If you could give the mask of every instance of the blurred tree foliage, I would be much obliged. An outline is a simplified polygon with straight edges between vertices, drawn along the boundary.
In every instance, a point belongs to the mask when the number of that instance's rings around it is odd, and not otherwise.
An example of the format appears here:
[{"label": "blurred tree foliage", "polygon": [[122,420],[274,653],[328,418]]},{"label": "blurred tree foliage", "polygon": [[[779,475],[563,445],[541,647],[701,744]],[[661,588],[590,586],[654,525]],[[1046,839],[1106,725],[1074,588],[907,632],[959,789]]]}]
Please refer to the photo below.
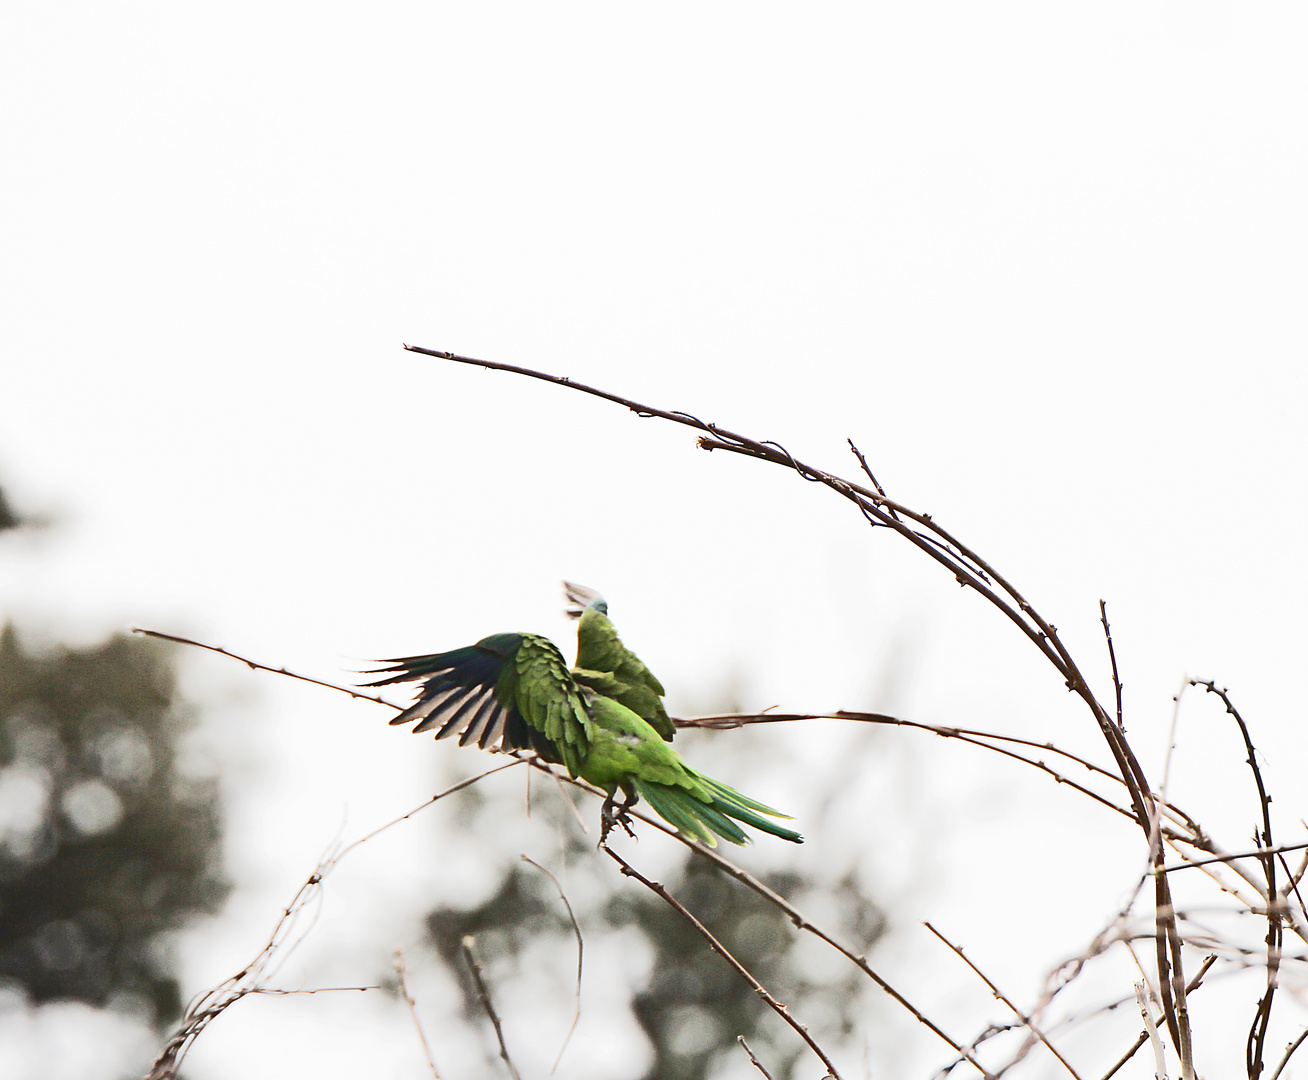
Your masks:
[{"label": "blurred tree foliage", "polygon": [[0,489],[0,532],[16,528],[22,524],[22,520],[11,507],[2,489]]},{"label": "blurred tree foliage", "polygon": [[[619,875],[616,867],[559,814],[560,833],[565,839],[570,896],[584,935],[640,934],[653,960],[647,984],[631,988],[630,1008],[649,1040],[653,1056],[644,1080],[706,1080],[743,1053],[735,1038],[743,1034],[777,1080],[811,1071],[812,1061],[802,1043],[678,913],[653,893]],[[703,859],[688,853],[674,873],[660,874],[664,883],[748,968],[822,1038],[847,1038],[865,999],[866,980],[850,964],[826,950],[826,963],[807,965],[800,954],[815,942],[797,931],[783,913]],[[497,887],[484,902],[471,908],[439,907],[427,915],[428,938],[463,988],[465,1016],[473,1023],[486,1022],[458,946],[465,934],[475,935],[478,955],[504,980],[516,978],[521,955],[547,938],[555,942],[558,970],[565,980],[572,969],[573,931],[553,883],[542,872],[515,859],[506,865]],[[862,892],[853,872],[833,881],[805,881],[795,874],[768,874],[763,880],[782,896],[800,904],[820,893],[824,926],[864,953],[885,932],[884,912]],[[461,828],[492,828],[493,802],[471,793],[461,806]],[[595,904],[578,906],[580,897],[599,897]]]},{"label": "blurred tree foliage", "polygon": [[[650,982],[634,995],[632,1007],[656,1054],[645,1080],[699,1080],[712,1075],[722,1056],[741,1057],[736,1037],[743,1034],[776,1078],[789,1077],[801,1066],[811,1074],[812,1062],[809,1052],[726,962],[710,951],[700,933],[654,893],[627,887],[612,897],[604,916],[613,926],[633,926],[649,940],[655,956]],[[783,999],[821,1037],[848,1038],[865,980],[849,963],[839,964],[834,979],[812,978],[795,959],[799,934],[782,912],[703,859],[688,854],[676,877],[663,883],[762,983]],[[872,901],[858,893],[853,876],[821,890],[839,908],[838,924],[860,923],[859,950],[864,953],[884,931],[885,921]],[[806,889],[802,879],[790,873],[764,875],[764,883],[789,900]]]},{"label": "blurred tree foliage", "polygon": [[[0,628],[0,980],[19,985],[36,1003],[62,998],[132,1008],[162,1025],[178,1016],[181,1004],[165,937],[195,914],[215,911],[228,890],[219,870],[220,824],[216,783],[179,769],[180,741],[189,727],[178,706],[169,655],[157,642],[118,635],[87,649],[60,648],[40,654],[25,653],[12,626]],[[0,527],[17,519],[0,496]]]}]

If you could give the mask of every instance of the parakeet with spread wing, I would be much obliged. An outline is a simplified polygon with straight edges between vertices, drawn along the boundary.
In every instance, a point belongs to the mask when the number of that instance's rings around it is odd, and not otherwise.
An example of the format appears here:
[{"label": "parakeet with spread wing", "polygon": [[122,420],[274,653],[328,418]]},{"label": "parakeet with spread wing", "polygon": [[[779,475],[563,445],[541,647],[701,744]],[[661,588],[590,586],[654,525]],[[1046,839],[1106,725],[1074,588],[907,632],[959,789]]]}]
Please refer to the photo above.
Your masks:
[{"label": "parakeet with spread wing", "polygon": [[[750,839],[737,821],[793,842],[802,842],[801,835],[769,819],[787,816],[691,769],[668,744],[675,730],[663,704],[663,686],[622,643],[608,618],[606,601],[591,589],[565,583],[570,615],[579,619],[577,665],[570,672],[558,647],[546,637],[528,633],[496,633],[460,650],[391,660],[371,686],[420,681],[419,699],[390,722],[395,726],[417,721],[413,733],[434,730],[437,739],[458,735],[460,744],[501,751],[530,750],[606,791],[605,821],[619,820],[640,798],[684,835],[714,846],[716,836],[741,845]],[[613,802],[619,788],[626,799],[620,806]]]}]

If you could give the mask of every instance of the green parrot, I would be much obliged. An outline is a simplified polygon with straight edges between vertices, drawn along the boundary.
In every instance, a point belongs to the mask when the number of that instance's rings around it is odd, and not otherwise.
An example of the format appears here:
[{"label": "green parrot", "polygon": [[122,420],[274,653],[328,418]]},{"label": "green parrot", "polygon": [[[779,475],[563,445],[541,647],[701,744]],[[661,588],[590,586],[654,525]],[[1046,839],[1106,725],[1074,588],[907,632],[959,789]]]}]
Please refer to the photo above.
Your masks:
[{"label": "green parrot", "polygon": [[578,646],[576,663],[571,672],[574,681],[596,693],[620,702],[643,719],[667,741],[672,741],[676,731],[662,700],[666,693],[662,685],[637,656],[624,646],[607,614],[607,604],[603,597],[592,589],[566,581],[563,585],[568,605],[565,611],[569,617],[578,620]]},{"label": "green parrot", "polygon": [[[580,608],[578,666],[570,672],[558,647],[546,637],[528,633],[497,633],[466,647],[442,653],[389,660],[370,687],[420,681],[419,699],[390,722],[396,726],[417,721],[414,734],[434,729],[437,740],[457,735],[461,744],[502,751],[529,750],[606,791],[604,834],[615,821],[627,828],[626,811],[641,799],[685,836],[716,846],[715,835],[738,845],[750,841],[738,821],[792,842],[803,842],[798,833],[768,819],[788,816],[690,768],[668,744],[673,728],[661,701],[663,689],[639,660],[622,645],[606,615],[604,600],[590,590],[568,585],[570,599]],[[619,788],[626,799],[620,806],[613,801]]]}]

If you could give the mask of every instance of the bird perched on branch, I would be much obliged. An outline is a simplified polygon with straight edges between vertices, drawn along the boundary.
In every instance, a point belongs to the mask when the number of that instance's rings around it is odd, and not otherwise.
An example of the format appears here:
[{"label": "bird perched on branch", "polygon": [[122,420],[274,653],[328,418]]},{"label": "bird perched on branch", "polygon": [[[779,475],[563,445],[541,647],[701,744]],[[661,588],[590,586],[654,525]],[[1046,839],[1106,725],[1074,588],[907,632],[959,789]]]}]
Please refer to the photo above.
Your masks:
[{"label": "bird perched on branch", "polygon": [[[457,735],[461,744],[502,751],[528,750],[606,791],[604,833],[616,822],[631,830],[625,813],[641,798],[658,814],[686,836],[715,846],[715,835],[738,845],[750,840],[737,821],[797,843],[803,837],[770,819],[788,817],[687,766],[669,743],[676,732],[663,704],[664,688],[639,659],[623,645],[607,614],[607,603],[593,590],[565,582],[569,614],[578,620],[578,659],[570,671],[558,647],[546,637],[528,633],[495,633],[470,646],[447,652],[389,660],[370,686],[420,682],[419,698],[390,722],[395,726],[417,721],[413,733],[435,730],[437,740]],[[615,803],[616,791],[622,790],[624,803]]]}]

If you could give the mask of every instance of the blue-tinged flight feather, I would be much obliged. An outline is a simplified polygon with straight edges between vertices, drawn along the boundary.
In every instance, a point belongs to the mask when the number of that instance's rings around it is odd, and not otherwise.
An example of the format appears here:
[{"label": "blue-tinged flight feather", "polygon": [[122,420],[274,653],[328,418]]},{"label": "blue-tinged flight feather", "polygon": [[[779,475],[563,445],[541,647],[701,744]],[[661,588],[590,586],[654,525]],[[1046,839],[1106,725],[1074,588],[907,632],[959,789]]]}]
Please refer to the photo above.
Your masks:
[{"label": "blue-tinged flight feather", "polygon": [[437,739],[458,735],[460,745],[476,743],[484,749],[532,750],[547,761],[565,764],[573,776],[578,775],[587,752],[587,709],[579,687],[572,681],[560,652],[548,639],[532,634],[508,633],[489,636],[473,645],[444,653],[414,656],[389,661],[376,674],[385,676],[366,685],[380,686],[413,681],[421,684],[417,701],[390,721],[393,725],[418,721],[414,733],[434,730]]}]

